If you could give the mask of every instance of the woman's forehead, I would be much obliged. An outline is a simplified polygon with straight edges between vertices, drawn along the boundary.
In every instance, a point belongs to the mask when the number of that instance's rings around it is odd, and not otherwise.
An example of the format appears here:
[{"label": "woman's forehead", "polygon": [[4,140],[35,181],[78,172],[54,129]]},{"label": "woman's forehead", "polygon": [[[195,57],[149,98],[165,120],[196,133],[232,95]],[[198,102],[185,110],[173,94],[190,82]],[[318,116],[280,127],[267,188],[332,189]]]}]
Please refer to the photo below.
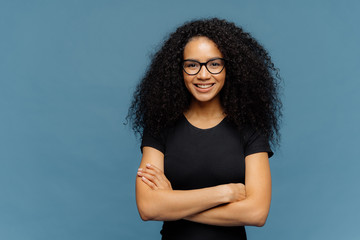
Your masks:
[{"label": "woman's forehead", "polygon": [[223,56],[222,54],[215,43],[210,39],[206,37],[202,36],[198,36],[191,39],[185,46],[183,55],[184,59],[191,59],[201,61],[206,61],[212,58],[216,58],[218,57],[222,58]]}]

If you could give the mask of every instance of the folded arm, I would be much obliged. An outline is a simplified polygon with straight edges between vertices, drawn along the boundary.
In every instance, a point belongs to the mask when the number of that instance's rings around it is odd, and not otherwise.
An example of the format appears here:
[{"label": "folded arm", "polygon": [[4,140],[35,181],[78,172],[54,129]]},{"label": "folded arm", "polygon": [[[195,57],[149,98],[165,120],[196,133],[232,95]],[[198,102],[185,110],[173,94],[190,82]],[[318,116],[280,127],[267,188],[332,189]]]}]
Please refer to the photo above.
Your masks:
[{"label": "folded arm", "polygon": [[[159,220],[163,221],[168,220],[178,220],[225,203],[234,202],[242,199],[245,192],[241,184],[228,184],[193,190],[187,190],[183,191],[171,189],[171,185],[163,179],[151,179],[153,175],[145,175],[151,173],[150,169],[146,173],[146,164],[152,163],[150,164],[157,167],[152,170],[157,169],[163,172],[164,160],[164,155],[159,151],[150,147],[144,147],[142,160],[140,165],[140,169],[144,169],[143,173],[140,171],[136,180],[136,199],[138,208],[140,215],[143,220]],[[157,188],[153,186],[156,181],[162,181],[162,185],[166,187]]]},{"label": "folded arm", "polygon": [[214,225],[223,226],[251,225],[256,226],[262,226],[265,224],[269,211],[271,199],[271,178],[268,154],[263,152],[250,155],[245,158],[246,169],[245,172],[245,178],[246,198],[243,200],[216,207],[188,217],[185,217],[185,219],[196,222]]}]

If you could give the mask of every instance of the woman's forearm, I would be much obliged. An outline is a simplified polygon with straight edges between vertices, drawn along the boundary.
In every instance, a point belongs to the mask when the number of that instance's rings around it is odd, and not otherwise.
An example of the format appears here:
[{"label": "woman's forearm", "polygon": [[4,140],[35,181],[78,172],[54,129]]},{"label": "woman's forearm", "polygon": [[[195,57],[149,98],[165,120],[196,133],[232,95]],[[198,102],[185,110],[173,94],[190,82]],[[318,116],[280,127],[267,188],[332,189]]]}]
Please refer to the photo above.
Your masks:
[{"label": "woman's forearm", "polygon": [[247,225],[254,226],[263,226],[265,223],[268,215],[270,203],[268,204],[261,203],[257,203],[251,199],[246,199],[244,200],[216,207],[191,216],[185,217],[184,219],[195,222],[213,225],[222,226],[243,226]]},{"label": "woman's forearm", "polygon": [[[231,189],[226,185],[221,185],[207,188],[192,190],[159,190],[143,189],[149,187],[141,182],[137,182],[137,204],[140,215],[143,220],[159,220],[163,221],[168,220],[177,220],[195,214],[222,204],[230,202],[232,198],[228,197],[233,193],[230,193]],[[138,177],[137,181],[141,181]]]}]

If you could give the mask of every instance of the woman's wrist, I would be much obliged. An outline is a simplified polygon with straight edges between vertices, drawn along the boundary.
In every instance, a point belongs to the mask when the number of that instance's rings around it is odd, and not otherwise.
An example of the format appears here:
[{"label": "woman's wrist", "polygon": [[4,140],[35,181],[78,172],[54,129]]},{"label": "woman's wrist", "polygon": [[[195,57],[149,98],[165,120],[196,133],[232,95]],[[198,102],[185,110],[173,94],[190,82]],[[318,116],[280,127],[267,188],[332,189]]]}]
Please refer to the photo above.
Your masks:
[{"label": "woman's wrist", "polygon": [[221,203],[222,204],[231,202],[234,198],[234,194],[232,189],[229,184],[225,184],[216,186],[218,189],[219,194]]},{"label": "woman's wrist", "polygon": [[246,197],[245,185],[240,183],[228,183],[230,184],[225,184],[220,186],[224,186],[224,198],[225,196],[226,203],[240,201],[240,200],[244,200]]}]

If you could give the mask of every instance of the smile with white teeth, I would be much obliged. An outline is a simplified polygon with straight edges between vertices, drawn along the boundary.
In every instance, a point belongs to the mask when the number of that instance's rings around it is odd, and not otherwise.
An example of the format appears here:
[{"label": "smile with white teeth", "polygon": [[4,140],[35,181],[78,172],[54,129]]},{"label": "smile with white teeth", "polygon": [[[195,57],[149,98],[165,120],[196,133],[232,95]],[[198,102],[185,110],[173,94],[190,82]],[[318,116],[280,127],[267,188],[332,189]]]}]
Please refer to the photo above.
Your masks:
[{"label": "smile with white teeth", "polygon": [[212,87],[214,84],[195,84],[195,86],[203,89]]}]

